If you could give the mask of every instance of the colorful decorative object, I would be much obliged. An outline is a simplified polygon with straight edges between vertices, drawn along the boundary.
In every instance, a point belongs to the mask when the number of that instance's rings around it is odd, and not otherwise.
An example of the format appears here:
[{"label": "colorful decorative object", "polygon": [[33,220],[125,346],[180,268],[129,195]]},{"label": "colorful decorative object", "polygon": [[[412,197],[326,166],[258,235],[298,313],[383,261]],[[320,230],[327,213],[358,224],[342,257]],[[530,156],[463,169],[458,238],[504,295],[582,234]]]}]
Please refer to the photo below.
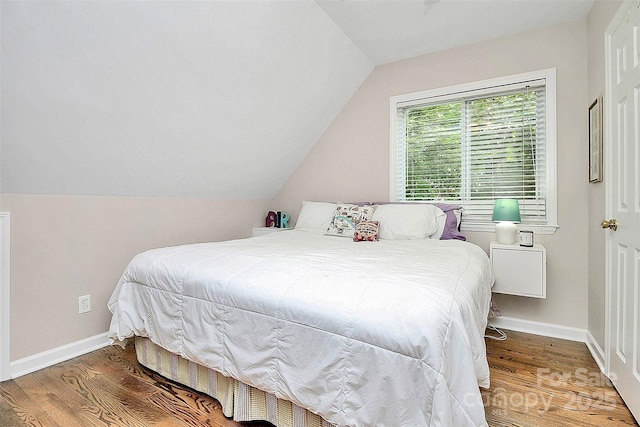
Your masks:
[{"label": "colorful decorative object", "polygon": [[266,227],[278,227],[278,218],[277,213],[273,211],[269,211],[266,217]]},{"label": "colorful decorative object", "polygon": [[280,216],[280,228],[289,228],[289,223],[290,215],[287,213],[283,212],[279,212]]},{"label": "colorful decorative object", "polygon": [[362,221],[358,221],[355,225],[355,230],[353,240],[357,242],[360,241],[379,241],[379,221],[364,220]]},{"label": "colorful decorative object", "polygon": [[372,206],[360,206],[353,204],[340,204],[339,202],[336,206],[332,220],[330,223],[326,233],[328,235],[353,238],[355,229],[356,222],[363,220],[370,220],[375,208]]},{"label": "colorful decorative object", "polygon": [[266,218],[266,227],[285,228],[290,228],[289,223],[290,215],[287,213],[279,211],[269,211]]}]

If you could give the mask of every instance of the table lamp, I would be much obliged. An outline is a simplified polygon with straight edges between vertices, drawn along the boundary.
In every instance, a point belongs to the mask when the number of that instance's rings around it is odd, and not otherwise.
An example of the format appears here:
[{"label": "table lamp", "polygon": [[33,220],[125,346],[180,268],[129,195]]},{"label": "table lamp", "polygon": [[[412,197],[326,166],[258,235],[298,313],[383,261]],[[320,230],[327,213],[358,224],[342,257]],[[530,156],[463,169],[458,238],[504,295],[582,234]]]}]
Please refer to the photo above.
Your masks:
[{"label": "table lamp", "polygon": [[515,224],[520,222],[521,220],[518,202],[516,199],[496,199],[493,212],[492,221],[497,223],[495,229],[498,242],[504,244],[513,244],[516,240],[516,234],[517,228]]}]

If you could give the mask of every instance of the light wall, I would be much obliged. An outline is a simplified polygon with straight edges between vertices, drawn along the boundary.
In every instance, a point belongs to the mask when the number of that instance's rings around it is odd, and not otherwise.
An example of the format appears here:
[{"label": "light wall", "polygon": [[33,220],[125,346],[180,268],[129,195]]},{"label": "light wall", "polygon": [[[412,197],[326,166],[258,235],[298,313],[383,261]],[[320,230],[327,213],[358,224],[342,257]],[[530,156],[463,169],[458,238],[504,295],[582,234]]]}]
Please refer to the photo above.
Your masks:
[{"label": "light wall", "polygon": [[[587,223],[588,219],[587,138],[586,108],[589,100],[587,93],[587,42],[586,22],[582,20],[466,46],[377,67],[356,93],[273,200],[271,207],[298,213],[301,200],[389,200],[389,97],[396,95],[553,67],[557,69],[558,220],[560,227],[554,235],[536,236],[537,242],[543,243],[547,250],[547,298],[543,300],[497,294],[495,299],[503,315],[522,319],[587,329],[588,255]],[[467,238],[487,250],[494,233],[468,233]]]},{"label": "light wall", "polygon": [[[589,253],[588,254],[588,273],[589,277],[588,296],[589,313],[588,324],[589,331],[601,349],[605,349],[605,231],[600,227],[600,223],[605,217],[605,182],[589,184],[588,191],[588,224],[587,228]],[[605,66],[604,33],[611,20],[622,3],[621,1],[596,1],[593,6],[587,18],[588,44],[588,98],[590,102],[604,96],[605,80]],[[608,100],[603,97],[603,102],[607,104]]]},{"label": "light wall", "polygon": [[[237,201],[179,198],[159,198],[22,195],[2,194],[0,210],[11,212],[11,360],[13,361],[106,332],[111,316],[106,306],[107,301],[125,267],[134,255],[145,250],[164,246],[247,237],[251,236],[251,227],[261,225],[269,202],[265,200]],[[91,294],[92,309],[90,313],[78,314],[78,296]]]}]

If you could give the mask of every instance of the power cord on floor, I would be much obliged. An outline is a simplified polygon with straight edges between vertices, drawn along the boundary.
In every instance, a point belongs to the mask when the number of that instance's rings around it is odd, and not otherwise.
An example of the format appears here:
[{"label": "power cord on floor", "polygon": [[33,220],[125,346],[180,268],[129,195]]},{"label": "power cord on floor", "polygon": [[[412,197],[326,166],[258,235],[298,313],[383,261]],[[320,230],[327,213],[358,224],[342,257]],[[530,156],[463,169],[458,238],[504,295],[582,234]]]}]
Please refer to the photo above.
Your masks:
[{"label": "power cord on floor", "polygon": [[490,335],[485,334],[485,338],[494,339],[492,340],[502,341],[507,339],[507,334],[503,331],[496,327],[491,324],[491,322],[488,322],[487,327],[487,329],[495,332],[499,335],[498,336]]}]

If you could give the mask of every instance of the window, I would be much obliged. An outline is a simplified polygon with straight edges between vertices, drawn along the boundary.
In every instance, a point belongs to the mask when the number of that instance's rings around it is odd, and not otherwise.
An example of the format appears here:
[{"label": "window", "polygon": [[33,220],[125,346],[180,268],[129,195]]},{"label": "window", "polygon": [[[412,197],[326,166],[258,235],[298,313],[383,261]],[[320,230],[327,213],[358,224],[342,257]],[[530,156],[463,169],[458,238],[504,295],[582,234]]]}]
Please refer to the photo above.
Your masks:
[{"label": "window", "polygon": [[541,71],[452,87],[391,97],[391,153],[390,200],[430,201],[439,200],[463,205],[463,228],[472,231],[494,231],[494,226],[491,221],[494,200],[498,198],[514,198],[519,200],[522,221],[527,227],[543,233],[553,233],[557,226],[555,140],[555,69]]}]

